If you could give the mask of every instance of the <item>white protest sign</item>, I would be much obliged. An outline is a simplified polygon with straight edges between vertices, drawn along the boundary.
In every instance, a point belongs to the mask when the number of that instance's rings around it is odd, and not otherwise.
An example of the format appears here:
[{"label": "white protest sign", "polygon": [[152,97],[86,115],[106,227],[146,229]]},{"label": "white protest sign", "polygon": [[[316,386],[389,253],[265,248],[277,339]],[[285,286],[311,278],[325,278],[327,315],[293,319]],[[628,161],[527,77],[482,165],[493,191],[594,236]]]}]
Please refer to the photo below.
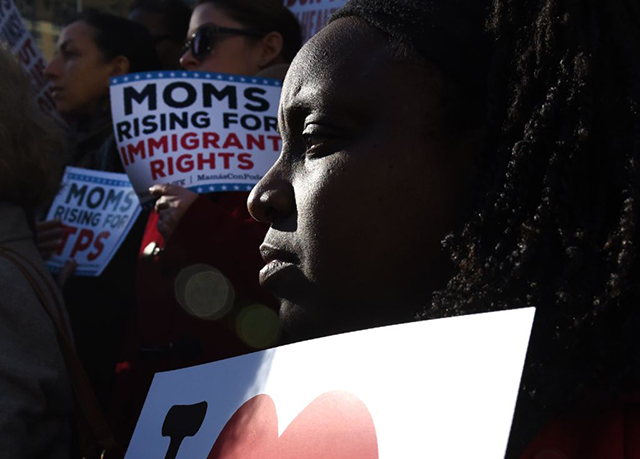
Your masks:
[{"label": "white protest sign", "polygon": [[328,22],[333,13],[345,5],[347,0],[284,0],[284,4],[293,12],[301,25],[303,37],[303,43],[310,39],[314,35],[322,29]]},{"label": "white protest sign", "polygon": [[261,179],[278,157],[281,146],[281,139],[277,131],[277,113],[282,84],[278,80],[202,72],[168,71],[131,74],[111,80],[111,100],[114,131],[122,163],[143,205],[152,201],[147,188],[154,184],[177,184],[198,193],[221,191],[248,191]]},{"label": "white protest sign", "polygon": [[126,459],[157,457],[185,459],[328,459],[497,458],[504,457],[534,314],[534,308],[426,321],[349,333],[295,344],[190,368],[156,374],[127,453]]},{"label": "white protest sign", "polygon": [[61,190],[55,198],[47,216],[47,220],[60,219],[64,225],[63,245],[47,263],[50,269],[54,272],[62,268],[68,259],[75,259],[78,264],[74,274],[81,276],[99,276],[108,264],[126,237],[141,210],[138,200],[126,174],[122,174],[66,167]]},{"label": "white protest sign", "polygon": [[12,52],[16,56],[31,79],[35,89],[38,106],[46,113],[59,120],[51,93],[49,81],[44,77],[43,72],[46,64],[33,38],[27,29],[19,12],[12,0],[0,0],[0,42],[7,43]]}]

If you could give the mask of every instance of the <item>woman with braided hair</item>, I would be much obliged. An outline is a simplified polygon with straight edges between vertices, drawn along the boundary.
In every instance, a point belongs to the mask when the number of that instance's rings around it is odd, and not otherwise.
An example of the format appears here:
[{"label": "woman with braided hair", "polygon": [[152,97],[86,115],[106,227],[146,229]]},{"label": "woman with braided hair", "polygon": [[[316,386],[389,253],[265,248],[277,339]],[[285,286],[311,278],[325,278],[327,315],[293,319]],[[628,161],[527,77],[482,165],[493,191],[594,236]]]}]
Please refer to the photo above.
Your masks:
[{"label": "woman with braided hair", "polygon": [[260,274],[261,282],[281,299],[280,316],[290,335],[300,339],[404,321],[536,305],[537,313],[506,457],[545,458],[640,458],[640,338],[640,311],[638,259],[639,153],[640,7],[628,1],[496,0],[491,3],[474,0],[352,0],[334,16],[332,23],[307,44],[294,60],[283,87],[279,122],[284,146],[279,160],[253,191],[248,204],[255,219],[271,224],[261,250],[266,263]]}]

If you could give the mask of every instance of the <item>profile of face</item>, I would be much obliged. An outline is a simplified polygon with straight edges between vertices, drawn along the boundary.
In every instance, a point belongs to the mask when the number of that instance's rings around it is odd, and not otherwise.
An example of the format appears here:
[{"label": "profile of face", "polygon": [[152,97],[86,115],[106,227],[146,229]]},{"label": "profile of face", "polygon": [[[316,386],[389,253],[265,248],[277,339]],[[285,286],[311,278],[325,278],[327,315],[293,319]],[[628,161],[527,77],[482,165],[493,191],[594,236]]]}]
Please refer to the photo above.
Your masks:
[{"label": "profile of face", "polygon": [[283,146],[279,159],[251,193],[248,204],[254,219],[271,224],[261,249],[266,264],[260,273],[260,283],[281,299],[280,315],[285,327],[293,337],[300,339],[412,320],[413,313],[428,304],[433,290],[444,286],[450,274],[448,257],[441,247],[441,240],[460,223],[460,200],[466,197],[473,145],[465,136],[440,135],[442,97],[439,88],[444,76],[432,66],[401,61],[393,55],[381,34],[359,19],[347,18],[332,22],[303,48],[294,60],[283,85],[279,116]]},{"label": "profile of face", "polygon": [[[272,32],[262,37],[256,37],[230,33],[214,34],[211,52],[200,58],[196,58],[190,50],[186,50],[180,60],[181,66],[187,70],[227,73],[241,75],[254,75],[279,58],[282,47],[282,36],[276,32]],[[202,3],[195,8],[190,19],[188,36],[189,38],[203,26],[212,25],[229,29],[248,30],[245,26],[230,17],[223,11],[217,8],[211,3]]]},{"label": "profile of face", "polygon": [[106,59],[95,42],[95,29],[84,21],[76,21],[64,28],[58,40],[57,51],[53,59],[44,69],[44,75],[52,82],[52,94],[58,111],[65,115],[74,115],[91,114],[105,101],[108,95],[110,77],[128,73],[128,61],[123,56],[110,60]]}]

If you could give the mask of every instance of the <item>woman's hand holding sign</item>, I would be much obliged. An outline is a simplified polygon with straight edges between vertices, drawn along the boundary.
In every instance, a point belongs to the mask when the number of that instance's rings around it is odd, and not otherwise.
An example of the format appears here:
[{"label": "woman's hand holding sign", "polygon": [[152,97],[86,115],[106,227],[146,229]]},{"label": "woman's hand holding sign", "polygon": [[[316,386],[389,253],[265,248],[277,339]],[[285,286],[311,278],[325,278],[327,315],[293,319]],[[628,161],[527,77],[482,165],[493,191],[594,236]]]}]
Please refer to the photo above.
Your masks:
[{"label": "woman's hand holding sign", "polygon": [[63,226],[62,221],[58,219],[48,220],[36,223],[35,230],[35,238],[36,246],[41,255],[44,260],[48,260],[53,254],[55,252],[61,248],[63,240]]},{"label": "woman's hand holding sign", "polygon": [[154,185],[149,188],[151,195],[160,197],[155,204],[155,210],[158,214],[158,230],[163,237],[167,241],[176,228],[181,219],[193,202],[197,199],[198,195],[182,187],[175,185]]}]

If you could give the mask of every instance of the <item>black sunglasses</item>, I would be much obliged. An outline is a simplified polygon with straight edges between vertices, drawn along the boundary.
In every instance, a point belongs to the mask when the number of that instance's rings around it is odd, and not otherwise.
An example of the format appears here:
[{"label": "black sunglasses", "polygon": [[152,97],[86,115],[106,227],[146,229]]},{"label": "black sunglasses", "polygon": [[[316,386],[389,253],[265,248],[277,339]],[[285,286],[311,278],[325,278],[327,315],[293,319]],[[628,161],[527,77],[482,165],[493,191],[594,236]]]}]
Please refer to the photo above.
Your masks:
[{"label": "black sunglasses", "polygon": [[183,50],[183,54],[189,49],[194,58],[200,61],[208,55],[214,48],[217,42],[217,37],[224,34],[231,35],[238,35],[260,37],[265,34],[248,30],[222,27],[211,24],[207,24],[197,29],[189,38],[185,43]]}]

